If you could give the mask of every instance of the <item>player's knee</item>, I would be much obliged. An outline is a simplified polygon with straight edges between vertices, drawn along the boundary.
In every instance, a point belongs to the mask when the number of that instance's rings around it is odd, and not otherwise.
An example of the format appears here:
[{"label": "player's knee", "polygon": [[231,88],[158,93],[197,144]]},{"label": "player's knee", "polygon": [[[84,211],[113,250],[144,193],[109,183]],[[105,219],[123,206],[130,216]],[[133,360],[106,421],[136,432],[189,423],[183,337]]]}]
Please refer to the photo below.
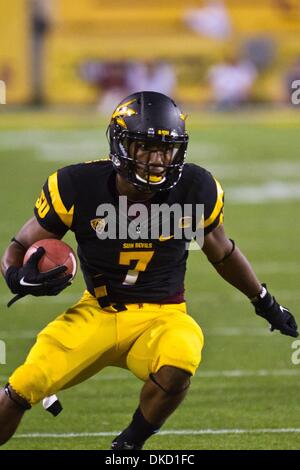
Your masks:
[{"label": "player's knee", "polygon": [[24,364],[15,370],[15,371],[9,379],[10,384],[17,394],[23,398],[31,405],[38,403],[42,399],[49,394],[50,385],[51,385],[50,381],[46,374],[41,368],[34,364]]},{"label": "player's knee", "polygon": [[182,393],[187,390],[190,384],[190,378],[191,374],[188,371],[171,366],[162,366],[158,372],[152,375],[152,380],[164,390],[167,394],[174,395]]},{"label": "player's knee", "polygon": [[156,350],[153,372],[156,372],[164,366],[173,366],[173,368],[185,371],[191,375],[195,374],[196,370],[200,363],[203,344],[203,335],[201,330],[198,326],[193,328],[172,329],[165,332],[161,337]]}]

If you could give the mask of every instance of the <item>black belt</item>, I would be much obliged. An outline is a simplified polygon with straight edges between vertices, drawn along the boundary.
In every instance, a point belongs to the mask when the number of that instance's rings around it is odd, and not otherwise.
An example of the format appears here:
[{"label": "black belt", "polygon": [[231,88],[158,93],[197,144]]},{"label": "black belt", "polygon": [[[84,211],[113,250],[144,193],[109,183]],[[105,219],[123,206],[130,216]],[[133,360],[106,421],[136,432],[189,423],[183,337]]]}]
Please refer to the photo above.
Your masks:
[{"label": "black belt", "polygon": [[108,294],[104,276],[97,276],[93,278],[94,294],[97,300],[100,307],[106,311],[111,313],[115,313],[128,310],[124,304],[111,302]]}]

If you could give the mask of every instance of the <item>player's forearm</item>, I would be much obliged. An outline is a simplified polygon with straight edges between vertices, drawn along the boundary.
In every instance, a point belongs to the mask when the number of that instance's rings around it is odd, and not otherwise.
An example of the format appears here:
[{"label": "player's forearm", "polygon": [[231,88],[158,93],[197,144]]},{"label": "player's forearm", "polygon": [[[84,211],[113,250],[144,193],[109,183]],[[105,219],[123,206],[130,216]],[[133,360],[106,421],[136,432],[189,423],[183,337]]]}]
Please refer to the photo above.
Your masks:
[{"label": "player's forearm", "polygon": [[25,253],[25,249],[22,248],[22,247],[15,243],[11,243],[7,248],[1,260],[1,271],[4,276],[7,270],[10,266],[14,266],[18,267],[22,266]]},{"label": "player's forearm", "polygon": [[27,221],[15,236],[15,237],[18,242],[13,242],[9,245],[4,254],[1,261],[1,271],[3,275],[4,275],[9,266],[15,266],[20,267],[23,263],[23,259],[27,248],[31,246],[35,242],[39,240],[51,238],[61,238],[61,237],[51,232],[46,231],[39,223],[34,216]]},{"label": "player's forearm", "polygon": [[214,267],[219,274],[229,283],[238,289],[250,298],[257,296],[261,289],[261,284],[257,278],[250,263],[237,247],[236,247],[232,254],[221,264],[214,265]]}]

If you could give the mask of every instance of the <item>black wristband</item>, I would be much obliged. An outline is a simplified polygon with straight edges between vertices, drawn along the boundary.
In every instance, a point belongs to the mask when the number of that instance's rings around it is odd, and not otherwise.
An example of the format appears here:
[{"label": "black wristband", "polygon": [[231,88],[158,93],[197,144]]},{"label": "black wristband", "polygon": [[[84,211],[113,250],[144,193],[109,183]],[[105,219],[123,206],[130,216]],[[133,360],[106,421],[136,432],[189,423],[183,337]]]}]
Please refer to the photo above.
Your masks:
[{"label": "black wristband", "polygon": [[232,244],[232,247],[229,253],[228,253],[220,260],[215,262],[211,261],[210,262],[213,266],[217,266],[223,264],[233,253],[235,249],[235,244],[234,240],[230,239],[229,239]]},{"label": "black wristband", "polygon": [[265,311],[272,307],[274,300],[273,296],[268,292],[267,292],[266,296],[263,298],[253,303],[256,309],[263,311]]},{"label": "black wristband", "polygon": [[262,290],[260,294],[255,298],[250,299],[255,309],[262,311],[265,311],[272,307],[274,300],[273,296],[269,293],[266,287],[266,284],[262,284],[263,289]]},{"label": "black wristband", "polygon": [[267,292],[266,284],[262,284],[261,287],[260,292],[254,297],[249,297],[249,299],[253,305],[257,302],[263,298],[264,298],[268,291]]},{"label": "black wristband", "polygon": [[11,239],[11,242],[14,242],[24,249],[25,252],[27,249],[25,246],[14,237]]}]

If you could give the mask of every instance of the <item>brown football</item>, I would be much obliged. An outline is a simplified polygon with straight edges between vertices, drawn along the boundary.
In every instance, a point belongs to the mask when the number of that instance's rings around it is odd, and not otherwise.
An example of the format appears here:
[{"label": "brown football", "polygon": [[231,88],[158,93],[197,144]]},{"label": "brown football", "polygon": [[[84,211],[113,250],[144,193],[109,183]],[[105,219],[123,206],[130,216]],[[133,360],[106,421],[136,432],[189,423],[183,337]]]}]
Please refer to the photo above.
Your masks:
[{"label": "brown football", "polygon": [[39,272],[45,272],[50,270],[56,267],[64,264],[67,268],[66,274],[72,274],[72,278],[74,279],[77,269],[77,261],[75,253],[69,245],[62,241],[57,239],[44,239],[35,242],[30,246],[26,252],[24,257],[23,264],[25,264],[33,253],[40,247],[44,248],[46,252],[40,260],[38,266]]}]

